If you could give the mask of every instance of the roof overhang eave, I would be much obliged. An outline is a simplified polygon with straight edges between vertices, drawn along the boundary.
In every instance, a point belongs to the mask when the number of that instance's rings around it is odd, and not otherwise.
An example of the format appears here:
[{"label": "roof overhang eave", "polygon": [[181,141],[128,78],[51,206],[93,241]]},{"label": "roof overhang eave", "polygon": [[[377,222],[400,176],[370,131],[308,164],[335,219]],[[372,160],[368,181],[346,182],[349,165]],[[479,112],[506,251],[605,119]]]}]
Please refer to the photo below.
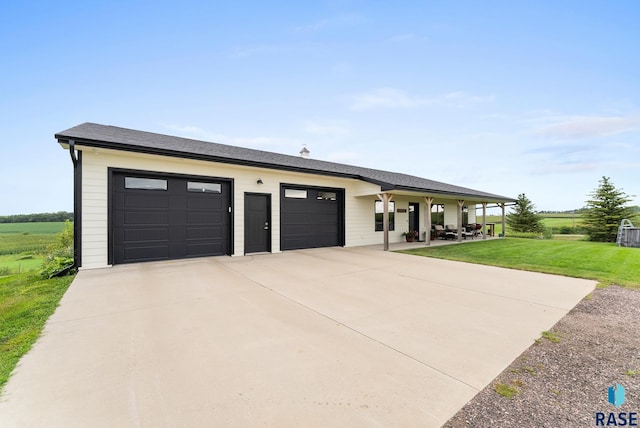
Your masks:
[{"label": "roof overhang eave", "polygon": [[359,175],[340,172],[323,170],[276,164],[235,158],[172,150],[142,146],[137,146],[126,144],[70,137],[57,134],[54,136],[62,147],[68,147],[70,140],[73,140],[77,145],[108,150],[125,151],[135,153],[139,153],[205,161],[247,166],[259,168],[305,173],[318,175],[340,177],[361,180],[363,179]]},{"label": "roof overhang eave", "polygon": [[516,201],[516,199],[499,195],[481,194],[477,194],[461,192],[417,188],[402,186],[392,186],[384,191],[390,191],[394,190],[399,191],[398,194],[426,196],[431,196],[448,197],[452,199],[458,199],[481,202],[493,202],[497,203],[502,202],[507,203]]}]

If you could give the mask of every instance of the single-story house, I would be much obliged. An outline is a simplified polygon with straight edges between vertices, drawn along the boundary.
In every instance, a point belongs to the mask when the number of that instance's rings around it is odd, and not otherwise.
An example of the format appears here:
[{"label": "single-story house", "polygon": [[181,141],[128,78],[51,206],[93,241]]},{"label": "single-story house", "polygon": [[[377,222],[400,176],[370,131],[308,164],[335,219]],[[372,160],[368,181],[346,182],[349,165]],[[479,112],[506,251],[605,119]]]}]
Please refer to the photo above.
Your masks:
[{"label": "single-story house", "polygon": [[[76,265],[83,268],[100,268],[123,263],[218,255],[241,256],[247,254],[329,246],[387,245],[404,240],[402,232],[417,231],[428,246],[431,236],[431,210],[444,211],[443,224],[457,225],[459,240],[464,219],[469,223],[486,223],[486,204],[501,205],[504,219],[504,206],[511,198],[404,174],[311,159],[308,150],[302,149],[300,157],[91,123],[85,123],[55,134],[55,138],[70,154],[74,167],[74,203],[76,243],[75,253]],[[482,208],[481,222],[476,219],[476,206]]]}]

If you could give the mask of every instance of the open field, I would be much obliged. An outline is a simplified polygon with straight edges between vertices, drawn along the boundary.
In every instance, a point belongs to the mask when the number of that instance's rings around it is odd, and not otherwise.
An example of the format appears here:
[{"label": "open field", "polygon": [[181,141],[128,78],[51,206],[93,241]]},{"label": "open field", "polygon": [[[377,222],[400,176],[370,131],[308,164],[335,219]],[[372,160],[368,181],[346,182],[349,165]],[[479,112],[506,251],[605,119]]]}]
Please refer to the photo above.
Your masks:
[{"label": "open field", "polygon": [[618,247],[614,244],[583,241],[549,240],[507,238],[506,239],[477,242],[463,245],[453,245],[407,250],[401,252],[422,256],[432,257],[525,270],[564,275],[574,277],[597,280],[604,284],[616,284],[632,288],[640,288],[640,249]]},{"label": "open field", "polygon": [[42,261],[38,254],[43,252],[48,245],[55,241],[57,234],[63,230],[65,226],[65,222],[54,222],[50,223],[0,223],[0,276],[13,273],[17,273],[35,270],[39,268]]},{"label": "open field", "polygon": [[19,234],[43,234],[47,235],[59,233],[64,229],[65,222],[31,222],[27,223],[0,223],[0,238],[6,235]]},{"label": "open field", "polygon": [[[580,215],[576,214],[542,214],[543,219],[542,222],[545,228],[551,229],[552,234],[558,236],[568,234],[576,235],[580,233],[582,224]],[[495,223],[496,235],[497,237],[502,231],[502,217],[498,215],[487,216],[487,223]],[[476,219],[481,222],[481,216]]]}]

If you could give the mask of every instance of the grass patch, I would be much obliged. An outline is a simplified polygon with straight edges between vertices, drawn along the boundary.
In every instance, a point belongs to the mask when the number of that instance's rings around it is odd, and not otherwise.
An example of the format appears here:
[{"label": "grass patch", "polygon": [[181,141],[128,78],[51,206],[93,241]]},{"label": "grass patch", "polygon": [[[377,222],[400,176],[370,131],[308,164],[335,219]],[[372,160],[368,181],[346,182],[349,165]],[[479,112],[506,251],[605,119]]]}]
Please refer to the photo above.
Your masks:
[{"label": "grass patch", "polygon": [[574,234],[557,234],[553,235],[553,240],[577,241],[583,241],[588,240],[588,236],[586,235]]},{"label": "grass patch", "polygon": [[32,254],[14,254],[0,255],[0,276],[34,271],[40,269],[43,261],[42,257]]},{"label": "grass patch", "polygon": [[549,331],[543,331],[541,335],[541,337],[550,341],[554,343],[556,343],[560,342],[560,336],[557,334],[553,332]]},{"label": "grass patch", "polygon": [[524,270],[556,274],[599,281],[603,284],[616,284],[632,288],[640,288],[640,249],[619,247],[612,243],[603,243],[583,241],[537,240],[508,238],[497,240],[477,241],[460,245],[425,247],[401,251],[402,253]]},{"label": "grass patch", "polygon": [[494,384],[494,390],[500,395],[507,398],[512,399],[519,392],[517,388],[513,386],[501,383],[498,383]]},{"label": "grass patch", "polygon": [[624,374],[631,377],[633,376],[640,375],[640,370],[627,370]]},{"label": "grass patch", "polygon": [[0,278],[0,391],[6,383],[17,362],[28,351],[39,336],[47,319],[55,310],[61,298],[75,276],[68,276],[46,280],[41,278],[36,274],[27,273],[27,274],[14,275]]}]

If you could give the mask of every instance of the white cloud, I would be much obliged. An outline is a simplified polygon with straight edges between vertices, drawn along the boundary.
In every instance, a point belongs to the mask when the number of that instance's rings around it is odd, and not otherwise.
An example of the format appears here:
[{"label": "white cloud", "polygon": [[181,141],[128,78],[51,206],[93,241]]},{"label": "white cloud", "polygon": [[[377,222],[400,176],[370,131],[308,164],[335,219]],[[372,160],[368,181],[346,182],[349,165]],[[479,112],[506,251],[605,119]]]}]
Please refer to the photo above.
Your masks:
[{"label": "white cloud", "polygon": [[353,97],[350,107],[354,110],[364,110],[378,108],[411,108],[429,105],[442,106],[458,108],[466,108],[481,103],[489,102],[493,100],[495,96],[479,96],[471,95],[461,91],[452,92],[432,98],[418,97],[412,96],[401,90],[393,88],[377,88]]},{"label": "white cloud", "polygon": [[189,138],[242,147],[266,150],[274,150],[278,147],[284,147],[297,146],[303,144],[299,140],[285,137],[272,137],[266,136],[244,137],[235,136],[235,137],[213,132],[194,126],[185,125],[187,126],[167,124],[162,124],[163,127],[175,132],[180,136],[185,138]]},{"label": "white cloud", "polygon": [[378,108],[407,108],[425,105],[430,103],[429,99],[414,97],[410,96],[403,91],[391,88],[378,88],[355,96],[350,107],[355,110],[364,110]]},{"label": "white cloud", "polygon": [[619,116],[573,116],[542,119],[553,123],[540,126],[533,130],[533,134],[537,136],[566,139],[576,139],[616,135],[622,133],[640,130],[640,115],[623,117]]},{"label": "white cloud", "polygon": [[472,106],[481,103],[492,102],[496,97],[492,95],[485,96],[481,96],[471,95],[460,91],[452,92],[443,96],[434,99],[434,104],[446,105],[451,107],[464,108]]},{"label": "white cloud", "polygon": [[350,134],[350,124],[348,121],[340,120],[334,120],[330,121],[308,121],[304,122],[303,127],[304,131],[311,134],[325,136],[344,136]]},{"label": "white cloud", "polygon": [[611,174],[606,171],[614,171],[619,172],[625,170],[636,170],[640,168],[640,161],[623,161],[613,160],[609,161],[597,160],[586,160],[584,161],[569,161],[547,162],[540,162],[540,165],[534,165],[530,172],[536,175],[561,174],[577,174],[585,172],[600,171],[604,174]]},{"label": "white cloud", "polygon": [[601,165],[596,162],[586,162],[564,163],[552,163],[550,164],[545,162],[535,166],[531,169],[531,173],[539,175],[558,174],[563,174],[580,173],[588,171],[594,171],[599,169]]}]

